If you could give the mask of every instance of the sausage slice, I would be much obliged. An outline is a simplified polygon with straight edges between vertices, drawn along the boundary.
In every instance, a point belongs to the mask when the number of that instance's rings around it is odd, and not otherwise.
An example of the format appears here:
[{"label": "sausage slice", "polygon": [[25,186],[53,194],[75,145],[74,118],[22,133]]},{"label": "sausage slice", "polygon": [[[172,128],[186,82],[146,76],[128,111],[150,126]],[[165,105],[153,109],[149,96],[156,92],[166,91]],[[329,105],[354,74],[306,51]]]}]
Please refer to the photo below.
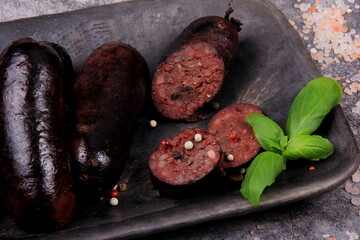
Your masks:
[{"label": "sausage slice", "polygon": [[189,121],[196,121],[206,117],[198,111],[203,105],[211,100],[219,91],[230,64],[236,52],[238,43],[238,33],[241,23],[233,19],[229,20],[228,15],[224,18],[215,16],[202,17],[194,21],[188,26],[184,30],[174,42],[172,46],[169,54],[159,66],[154,76],[152,83],[152,98],[155,106],[162,115],[171,119],[183,119]]},{"label": "sausage slice", "polygon": [[[149,168],[153,178],[153,183],[159,190],[163,194],[167,196],[172,196],[181,197],[196,194],[196,191],[200,190],[211,174],[211,173],[215,172],[221,160],[221,149],[214,136],[201,129],[185,129],[172,139],[162,141],[160,145],[151,155],[149,161]],[[199,136],[201,136],[201,140],[199,140]]]},{"label": "sausage slice", "polygon": [[[262,110],[251,104],[242,103],[238,104],[234,104],[227,107],[216,114],[209,123],[207,128],[208,132],[214,135],[225,155],[224,160],[220,166],[221,169],[225,169],[237,167],[251,160],[257,154],[260,149],[260,145],[256,138],[251,126],[245,119],[249,114],[253,113],[264,114]],[[231,153],[232,157],[228,157]]]}]

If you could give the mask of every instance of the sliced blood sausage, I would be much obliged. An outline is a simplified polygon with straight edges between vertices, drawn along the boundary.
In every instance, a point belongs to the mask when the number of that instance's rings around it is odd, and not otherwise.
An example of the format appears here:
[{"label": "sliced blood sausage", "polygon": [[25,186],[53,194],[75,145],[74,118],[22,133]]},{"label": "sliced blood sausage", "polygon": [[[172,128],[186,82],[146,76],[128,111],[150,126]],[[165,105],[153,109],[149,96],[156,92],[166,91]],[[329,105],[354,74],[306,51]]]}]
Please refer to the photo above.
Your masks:
[{"label": "sliced blood sausage", "polygon": [[207,128],[208,132],[213,134],[219,143],[223,152],[227,155],[230,154],[234,157],[232,161],[231,157],[229,161],[226,155],[220,166],[221,169],[225,169],[237,167],[251,160],[258,152],[260,148],[260,145],[256,138],[251,126],[245,119],[249,114],[253,113],[264,114],[262,110],[251,104],[242,103],[238,104],[234,104],[227,107],[216,114],[209,123]]},{"label": "sliced blood sausage", "polygon": [[[196,194],[199,190],[201,191],[206,183],[217,170],[217,167],[221,160],[221,149],[214,136],[201,129],[185,129],[172,139],[163,140],[158,148],[151,154],[149,161],[149,167],[155,187],[159,190],[162,195],[173,197],[182,197]],[[200,134],[202,138],[201,141],[195,141],[194,138],[196,134]],[[191,145],[186,149],[185,145]],[[192,144],[188,144],[190,140]]]},{"label": "sliced blood sausage", "polygon": [[224,18],[215,16],[202,17],[194,21],[188,26],[184,30],[174,42],[168,55],[163,62],[160,63],[152,81],[152,97],[154,105],[163,116],[173,119],[184,119],[188,121],[195,121],[206,117],[197,110],[211,100],[218,92],[222,84],[225,75],[236,52],[238,43],[238,33],[241,23],[233,19],[229,20],[228,15]]},{"label": "sliced blood sausage", "polygon": [[66,79],[65,64],[57,50],[49,44],[38,42],[30,38],[23,38],[12,43],[3,51],[0,57],[0,82],[1,88],[0,113],[0,146],[2,150],[0,154],[0,186],[5,205],[18,223],[27,230],[33,232],[53,230],[63,227],[72,219],[75,207],[75,195],[72,190],[72,176],[70,168],[70,158],[68,142],[65,132],[65,111],[66,93],[65,86],[67,81],[71,82],[74,80]]},{"label": "sliced blood sausage", "polygon": [[74,88],[75,114],[75,125],[72,144],[72,154],[74,169],[77,179],[77,191],[86,201],[98,199],[114,186],[118,180],[124,168],[133,134],[145,104],[149,79],[148,67],[145,60],[137,50],[127,44],[116,42],[112,42],[103,45],[94,50],[84,63],[78,74],[77,80]]}]

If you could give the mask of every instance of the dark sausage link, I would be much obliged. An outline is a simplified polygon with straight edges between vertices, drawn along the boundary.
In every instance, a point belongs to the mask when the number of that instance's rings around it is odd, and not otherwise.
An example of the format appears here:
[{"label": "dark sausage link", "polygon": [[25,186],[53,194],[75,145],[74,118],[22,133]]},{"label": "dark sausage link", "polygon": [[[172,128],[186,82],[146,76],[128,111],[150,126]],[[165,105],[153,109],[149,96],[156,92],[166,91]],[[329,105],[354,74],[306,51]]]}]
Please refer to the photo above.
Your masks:
[{"label": "dark sausage link", "polygon": [[116,184],[124,168],[133,134],[145,103],[149,78],[148,68],[144,59],[136,49],[124,43],[112,42],[103,45],[93,51],[83,65],[78,75],[74,90],[75,106],[75,124],[74,137],[72,145],[72,151],[75,172],[78,179],[77,189],[86,200],[97,200]]},{"label": "dark sausage link", "polygon": [[50,45],[57,53],[60,57],[64,66],[64,73],[66,81],[65,81],[64,85],[65,93],[64,91],[65,97],[65,105],[66,121],[65,121],[68,129],[67,129],[66,133],[68,134],[68,138],[71,139],[71,131],[73,123],[73,90],[75,82],[76,74],[73,68],[73,66],[71,58],[67,52],[63,47],[58,44],[52,42],[48,42],[42,41],[41,44]]},{"label": "dark sausage link", "polygon": [[70,168],[70,158],[68,142],[65,133],[65,82],[70,80],[65,79],[63,62],[56,50],[49,45],[37,42],[29,38],[25,38],[14,42],[3,51],[0,58],[0,79],[1,89],[0,112],[0,144],[2,150],[0,154],[1,186],[2,192],[6,206],[20,225],[29,231],[46,231],[64,227],[73,217],[75,205],[75,196],[72,190],[72,176]]},{"label": "dark sausage link", "polygon": [[197,19],[188,26],[184,30],[174,42],[172,46],[169,54],[159,66],[154,76],[152,83],[152,96],[154,105],[163,116],[173,119],[184,119],[188,121],[196,121],[206,117],[198,111],[203,105],[211,100],[219,91],[223,81],[224,77],[228,70],[237,50],[238,40],[238,33],[241,23],[231,19],[214,16],[209,16]]}]

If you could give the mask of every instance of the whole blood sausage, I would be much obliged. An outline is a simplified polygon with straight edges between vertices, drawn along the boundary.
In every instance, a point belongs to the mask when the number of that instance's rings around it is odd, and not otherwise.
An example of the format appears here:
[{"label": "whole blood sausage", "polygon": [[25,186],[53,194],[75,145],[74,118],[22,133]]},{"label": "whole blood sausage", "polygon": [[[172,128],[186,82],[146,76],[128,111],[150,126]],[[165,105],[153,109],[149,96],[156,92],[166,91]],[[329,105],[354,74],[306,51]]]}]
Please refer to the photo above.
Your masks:
[{"label": "whole blood sausage", "polygon": [[151,154],[149,161],[149,167],[155,187],[159,190],[162,195],[173,197],[182,197],[194,195],[205,188],[212,175],[216,176],[217,167],[221,160],[221,149],[214,136],[203,130],[195,128],[196,129],[186,129],[181,132],[172,139],[162,140],[160,146]]},{"label": "whole blood sausage", "polygon": [[68,55],[67,51],[63,47],[58,44],[52,42],[48,42],[42,41],[39,43],[43,44],[47,44],[57,51],[63,63],[64,67],[64,73],[66,80],[64,84],[65,93],[65,104],[66,122],[65,120],[68,130],[67,128],[66,135],[67,133],[69,139],[71,139],[71,127],[73,123],[73,89],[75,82],[76,74],[73,68],[71,57]]},{"label": "whole blood sausage", "polygon": [[2,53],[0,57],[0,83],[1,87],[0,114],[0,145],[2,150],[0,154],[0,167],[1,189],[5,205],[18,223],[29,231],[46,231],[60,228],[66,225],[72,218],[75,206],[75,196],[72,190],[72,176],[70,168],[70,157],[68,143],[65,133],[65,95],[65,82],[73,80],[66,79],[64,63],[57,50],[47,43],[35,41],[29,38],[25,38],[16,41],[9,45]]},{"label": "whole blood sausage", "polygon": [[122,172],[128,156],[128,152],[133,134],[145,103],[149,78],[148,67],[144,59],[138,51],[129,45],[118,42],[112,42],[103,45],[94,50],[84,63],[78,74],[74,89],[75,113],[75,125],[72,146],[72,154],[74,169],[77,179],[77,189],[81,196],[94,200],[99,199],[116,184]]},{"label": "whole blood sausage", "polygon": [[184,30],[172,45],[170,53],[158,67],[152,82],[152,97],[154,105],[163,116],[173,119],[184,119],[188,121],[195,121],[204,118],[204,114],[201,114],[198,109],[211,100],[219,90],[222,84],[225,75],[236,52],[238,43],[238,33],[241,23],[233,18],[229,19],[228,13],[225,18],[214,16],[203,17],[194,21],[188,26]]},{"label": "whole blood sausage", "polygon": [[227,107],[216,114],[211,120],[208,125],[207,130],[215,136],[220,145],[222,150],[225,154],[224,160],[220,166],[221,169],[225,169],[237,167],[247,162],[256,156],[256,155],[260,149],[260,145],[256,138],[251,126],[245,119],[250,113],[264,114],[259,108],[251,104],[243,103],[238,104],[234,104]]}]

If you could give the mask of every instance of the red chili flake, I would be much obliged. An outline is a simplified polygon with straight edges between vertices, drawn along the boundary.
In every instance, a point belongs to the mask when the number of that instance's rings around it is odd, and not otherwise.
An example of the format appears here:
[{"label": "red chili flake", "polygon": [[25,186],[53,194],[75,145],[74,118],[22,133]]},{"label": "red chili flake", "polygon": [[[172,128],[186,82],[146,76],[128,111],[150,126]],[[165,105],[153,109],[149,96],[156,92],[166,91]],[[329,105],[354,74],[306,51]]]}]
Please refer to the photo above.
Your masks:
[{"label": "red chili flake", "polygon": [[247,130],[245,129],[243,129],[239,131],[241,132],[239,133],[243,134],[247,134]]},{"label": "red chili flake", "polygon": [[115,197],[119,195],[119,192],[117,190],[113,189],[110,191],[110,195],[111,197]]},{"label": "red chili flake", "polygon": [[230,140],[234,141],[233,142],[237,141],[237,135],[239,135],[235,132],[236,133],[233,133],[229,136]]},{"label": "red chili flake", "polygon": [[315,170],[315,168],[316,167],[312,166],[310,167],[309,168],[310,172],[311,171]]},{"label": "red chili flake", "polygon": [[163,139],[162,141],[161,139],[161,146],[165,149],[167,149],[170,145],[169,141],[167,139]]}]

